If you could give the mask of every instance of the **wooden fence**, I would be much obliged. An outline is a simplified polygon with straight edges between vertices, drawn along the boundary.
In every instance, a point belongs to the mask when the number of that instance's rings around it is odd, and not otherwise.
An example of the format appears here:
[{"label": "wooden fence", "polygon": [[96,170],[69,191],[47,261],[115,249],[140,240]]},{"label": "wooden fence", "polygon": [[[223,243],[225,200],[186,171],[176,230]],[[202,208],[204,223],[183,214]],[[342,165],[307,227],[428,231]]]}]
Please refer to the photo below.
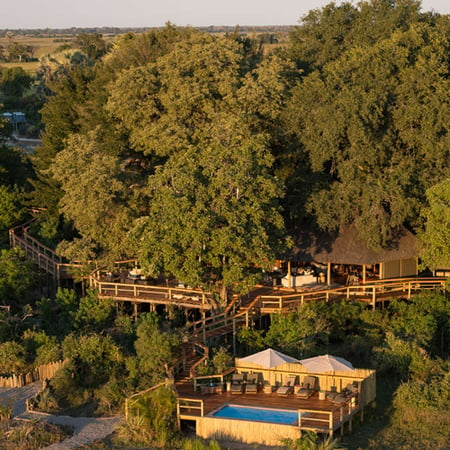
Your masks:
[{"label": "wooden fence", "polygon": [[363,285],[351,286],[342,287],[317,291],[308,291],[292,293],[283,292],[277,295],[261,295],[256,306],[263,312],[267,313],[276,311],[293,309],[307,302],[312,301],[357,300],[370,303],[374,308],[377,302],[385,300],[395,296],[403,295],[408,298],[421,291],[428,290],[438,290],[445,291],[446,278],[442,277],[424,278],[419,277],[415,278],[407,278],[380,280]]},{"label": "wooden fence", "polygon": [[62,368],[67,361],[59,361],[43,365],[37,367],[33,370],[27,373],[23,374],[13,374],[6,377],[0,376],[0,387],[11,387],[9,388],[21,387],[33,382],[38,381],[42,381],[51,379],[60,368]]}]

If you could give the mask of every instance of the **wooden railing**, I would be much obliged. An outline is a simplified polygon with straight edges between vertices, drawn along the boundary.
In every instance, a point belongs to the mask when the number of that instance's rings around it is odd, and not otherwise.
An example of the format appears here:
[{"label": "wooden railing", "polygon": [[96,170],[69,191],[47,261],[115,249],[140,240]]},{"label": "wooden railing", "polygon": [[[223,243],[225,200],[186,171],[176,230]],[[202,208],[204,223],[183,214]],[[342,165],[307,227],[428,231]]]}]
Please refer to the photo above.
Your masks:
[{"label": "wooden railing", "polygon": [[44,245],[28,234],[26,227],[21,226],[9,230],[10,246],[20,248],[25,252],[25,256],[36,263],[38,267],[51,275],[57,280],[64,278],[71,277],[84,266],[80,264],[69,264],[63,262],[63,258],[50,248]]},{"label": "wooden railing", "polygon": [[63,367],[67,362],[67,360],[49,363],[39,366],[29,372],[22,374],[12,374],[8,376],[4,377],[0,377],[0,387],[12,387],[12,388],[24,386],[35,381],[42,381],[51,379],[59,369]]},{"label": "wooden railing", "polygon": [[411,278],[379,280],[369,284],[353,286],[348,286],[318,291],[310,291],[279,295],[260,295],[258,306],[262,311],[266,310],[270,311],[291,309],[310,301],[316,301],[349,300],[354,299],[368,301],[374,307],[379,299],[385,299],[392,295],[404,294],[408,298],[419,291],[428,290],[437,290],[445,291],[446,278]]},{"label": "wooden railing", "polygon": [[190,377],[191,379],[195,379],[198,367],[207,361],[209,357],[209,347],[200,343],[196,342],[193,342],[194,352],[200,355],[201,357],[198,361],[194,363],[190,369]]},{"label": "wooden railing", "polygon": [[199,289],[175,287],[157,286],[137,283],[141,281],[136,279],[136,284],[108,281],[102,280],[99,271],[95,270],[89,277],[89,283],[90,287],[98,292],[103,297],[108,296],[126,300],[135,300],[143,302],[147,300],[154,301],[158,301],[161,303],[173,303],[179,305],[186,305],[195,308],[206,310],[211,309],[211,302],[212,294]]},{"label": "wooden railing", "polygon": [[177,411],[178,427],[180,427],[180,418],[183,414],[191,416],[191,411],[198,411],[197,415],[203,418],[204,414],[204,404],[203,400],[199,399],[185,398],[177,398]]},{"label": "wooden railing", "polygon": [[349,399],[337,407],[332,411],[326,411],[314,409],[298,409],[298,425],[301,430],[309,430],[314,431],[327,430],[331,437],[335,430],[343,425],[349,418],[349,417],[360,409],[354,399]]},{"label": "wooden railing", "polygon": [[219,384],[223,386],[226,377],[231,374],[237,370],[233,367],[232,367],[220,374],[207,375],[201,376],[196,376],[192,377],[194,391],[196,391],[198,387],[200,387],[209,384],[213,380],[217,380],[217,383],[213,383],[215,384]]},{"label": "wooden railing", "polygon": [[143,396],[163,386],[167,386],[170,381],[171,380],[168,380],[164,383],[160,383],[145,390],[134,394],[129,397],[125,399],[125,418],[127,421],[129,417],[130,403],[132,401],[139,397]]}]

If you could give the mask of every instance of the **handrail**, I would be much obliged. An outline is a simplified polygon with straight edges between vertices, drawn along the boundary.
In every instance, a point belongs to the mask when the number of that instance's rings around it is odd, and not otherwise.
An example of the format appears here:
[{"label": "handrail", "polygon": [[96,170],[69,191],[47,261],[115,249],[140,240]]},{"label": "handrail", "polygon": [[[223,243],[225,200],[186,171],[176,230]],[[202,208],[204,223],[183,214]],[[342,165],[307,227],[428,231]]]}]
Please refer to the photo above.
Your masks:
[{"label": "handrail", "polygon": [[203,417],[204,415],[204,403],[202,399],[184,398],[177,398],[177,419],[179,420],[180,416],[182,412],[182,409],[187,409],[188,411],[193,410],[199,410],[200,416]]},{"label": "handrail", "polygon": [[441,288],[445,290],[446,277],[441,277],[425,278],[417,277],[415,278],[392,279],[380,280],[375,283],[341,287],[317,291],[308,291],[279,295],[261,295],[260,308],[277,309],[281,310],[291,307],[291,308],[308,301],[319,300],[329,301],[337,297],[342,297],[348,300],[360,297],[370,298],[372,305],[376,303],[378,295],[385,295],[390,292],[406,292],[408,299],[416,291],[420,290]]},{"label": "handrail", "polygon": [[157,389],[163,386],[167,386],[169,382],[165,381],[167,382],[160,383],[147,389],[143,391],[138,392],[125,399],[125,419],[128,420],[129,412],[129,401],[135,398],[136,397],[141,396],[147,393]]},{"label": "handrail", "polygon": [[199,366],[206,361],[209,357],[209,347],[200,343],[196,342],[193,343],[194,349],[194,353],[195,351],[197,346],[199,348],[203,355],[198,361],[194,363],[190,369],[190,378],[195,378],[196,374],[197,367]]}]

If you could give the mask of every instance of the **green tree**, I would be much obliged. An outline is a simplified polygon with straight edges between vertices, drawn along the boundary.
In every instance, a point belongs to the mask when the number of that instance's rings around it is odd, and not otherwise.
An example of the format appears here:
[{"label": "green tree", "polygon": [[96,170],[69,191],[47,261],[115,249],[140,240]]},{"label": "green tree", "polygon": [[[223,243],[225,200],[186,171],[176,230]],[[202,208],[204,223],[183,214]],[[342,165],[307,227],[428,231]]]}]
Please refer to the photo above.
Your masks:
[{"label": "green tree", "polygon": [[66,334],[71,332],[74,328],[75,319],[78,310],[79,300],[74,290],[59,288],[54,298],[43,298],[37,303],[40,313],[40,319],[41,325],[47,334],[63,338]]},{"label": "green tree", "polygon": [[139,323],[136,330],[137,338],[134,344],[138,361],[138,366],[140,374],[144,376],[145,381],[151,380],[152,383],[159,382],[167,376],[168,370],[176,361],[178,357],[176,351],[179,344],[179,340],[177,336],[170,332],[160,330],[159,325],[159,321],[156,315],[148,314],[141,315]]},{"label": "green tree", "polygon": [[18,374],[23,373],[27,366],[25,355],[25,348],[20,344],[16,342],[12,341],[8,341],[0,344],[0,372],[5,375],[13,374]]},{"label": "green tree", "polygon": [[448,177],[449,111],[448,96],[440,94],[449,90],[447,41],[444,28],[438,28],[425,24],[414,24],[406,31],[396,31],[388,38],[380,40],[371,47],[355,47],[345,52],[337,59],[305,77],[294,90],[289,111],[292,128],[308,152],[312,169],[321,175],[322,181],[313,190],[308,207],[314,214],[320,227],[331,230],[352,222],[356,223],[361,235],[372,248],[383,247],[398,228],[406,222],[416,224],[426,188]]},{"label": "green tree", "polygon": [[7,249],[0,250],[0,302],[4,305],[8,305],[12,307],[14,311],[26,304],[30,297],[32,289],[36,284],[36,276],[33,264],[26,259],[22,250],[16,248],[5,250]]},{"label": "green tree", "polygon": [[0,93],[5,97],[22,97],[25,91],[29,89],[33,81],[33,77],[26,71],[21,67],[14,67],[12,68],[0,68]]},{"label": "green tree", "polygon": [[361,1],[356,4],[345,2],[338,4],[331,2],[322,8],[310,10],[300,21],[300,25],[294,28],[290,34],[290,44],[287,50],[290,57],[296,61],[298,66],[307,72],[321,68],[327,64],[338,59],[342,54],[355,47],[370,47],[380,40],[388,38],[395,30],[406,31],[410,25],[424,19],[424,15],[420,14],[421,1],[409,0],[371,0],[367,1]]},{"label": "green tree", "polygon": [[89,290],[86,295],[80,299],[79,306],[74,316],[75,322],[75,328],[83,330],[85,332],[100,332],[112,324],[115,313],[115,301],[112,299],[99,299],[96,292]]},{"label": "green tree", "polygon": [[144,207],[131,235],[134,239],[134,247],[144,268],[153,275],[166,271],[193,285],[205,285],[209,282],[220,282],[222,299],[226,299],[226,290],[232,285],[244,289],[255,282],[256,268],[266,267],[282,246],[283,226],[278,201],[283,191],[281,184],[271,173],[273,159],[270,153],[267,136],[257,129],[256,108],[247,99],[259,96],[264,79],[262,70],[259,84],[252,76],[247,79],[240,91],[240,75],[245,62],[237,42],[194,33],[190,38],[176,44],[170,53],[161,57],[153,64],[123,72],[113,88],[108,107],[130,132],[130,140],[137,150],[161,158],[154,174],[149,177],[146,192],[149,205]]},{"label": "green tree", "polygon": [[82,33],[77,36],[74,45],[80,47],[83,52],[85,52],[91,61],[94,61],[102,57],[106,52],[108,47],[106,42],[100,33]]},{"label": "green tree", "polygon": [[422,265],[429,268],[444,267],[450,266],[450,179],[446,179],[440,183],[429,188],[426,192],[428,203],[428,207],[424,209],[422,214],[425,222],[425,227],[420,235],[423,244],[421,251]]},{"label": "green tree", "polygon": [[60,243],[58,251],[70,259],[76,259],[86,262],[94,258],[100,260],[106,255],[113,259],[124,255],[123,242],[123,235],[126,230],[126,225],[130,218],[123,206],[126,200],[126,192],[124,184],[120,180],[121,167],[119,160],[112,155],[102,152],[97,146],[99,130],[88,132],[87,136],[79,135],[74,135],[69,138],[66,148],[58,153],[50,169],[54,179],[60,183],[63,194],[60,201],[61,209],[67,219],[72,221],[81,237],[68,242]]},{"label": "green tree", "polygon": [[306,304],[298,309],[297,311],[286,314],[271,314],[271,323],[264,340],[267,346],[274,347],[293,355],[303,358],[311,355],[319,344],[327,344],[329,332],[331,325],[320,312],[320,306],[314,305]]},{"label": "green tree", "polygon": [[99,335],[85,335],[77,336],[72,334],[67,336],[62,343],[63,357],[71,360],[73,369],[73,383],[77,386],[89,388],[95,388],[107,382],[121,367],[123,360],[120,350],[113,342],[109,336],[104,337]]}]

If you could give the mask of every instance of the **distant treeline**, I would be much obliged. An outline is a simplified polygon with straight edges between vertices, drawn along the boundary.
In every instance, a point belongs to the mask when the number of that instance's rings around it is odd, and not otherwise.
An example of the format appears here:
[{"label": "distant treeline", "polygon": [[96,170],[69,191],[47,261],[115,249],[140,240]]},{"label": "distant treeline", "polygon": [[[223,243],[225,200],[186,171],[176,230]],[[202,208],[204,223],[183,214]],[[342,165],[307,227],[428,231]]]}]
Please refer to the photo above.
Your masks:
[{"label": "distant treeline", "polygon": [[[100,33],[104,35],[111,35],[122,34],[130,32],[137,33],[142,33],[151,30],[157,30],[165,27],[97,27],[81,28],[73,27],[58,29],[51,28],[35,29],[0,29],[0,35],[4,35],[6,32],[11,31],[16,35],[20,35],[38,37],[47,37],[74,36],[85,33],[91,34],[94,33]],[[288,33],[294,26],[283,25],[251,26],[218,26],[212,25],[207,27],[192,27],[203,32],[216,33],[229,33],[237,31],[241,33],[263,32],[272,33]]]}]

